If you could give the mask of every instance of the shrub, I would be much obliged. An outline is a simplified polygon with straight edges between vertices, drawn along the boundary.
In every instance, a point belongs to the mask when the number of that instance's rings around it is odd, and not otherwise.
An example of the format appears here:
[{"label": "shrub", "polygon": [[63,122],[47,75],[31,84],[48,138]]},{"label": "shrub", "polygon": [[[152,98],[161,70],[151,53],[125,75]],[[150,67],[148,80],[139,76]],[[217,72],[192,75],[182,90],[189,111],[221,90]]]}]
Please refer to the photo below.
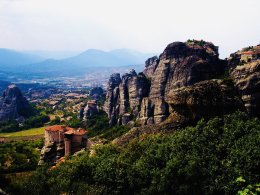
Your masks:
[{"label": "shrub", "polygon": [[[95,148],[95,154],[90,156],[88,151],[82,155],[70,159],[52,171],[42,173],[38,170],[32,180],[23,191],[29,188],[32,194],[52,193],[57,194],[76,194],[82,192],[82,189],[90,189],[95,194],[235,194],[240,190],[253,183],[259,183],[260,157],[260,121],[257,119],[250,119],[243,113],[237,112],[231,115],[227,115],[222,118],[217,117],[208,121],[200,120],[195,127],[188,127],[182,130],[171,134],[163,135],[160,134],[148,136],[141,141],[135,139],[127,145],[120,147],[109,144]],[[244,178],[245,182],[241,183],[235,182],[238,177]]]}]

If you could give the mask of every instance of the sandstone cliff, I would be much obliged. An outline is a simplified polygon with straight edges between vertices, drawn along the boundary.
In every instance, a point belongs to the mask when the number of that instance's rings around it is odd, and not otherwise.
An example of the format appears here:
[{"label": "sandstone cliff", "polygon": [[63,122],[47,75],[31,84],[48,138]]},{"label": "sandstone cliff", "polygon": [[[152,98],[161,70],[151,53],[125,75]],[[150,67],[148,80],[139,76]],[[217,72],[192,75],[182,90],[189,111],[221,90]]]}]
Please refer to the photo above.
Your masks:
[{"label": "sandstone cliff", "polygon": [[231,78],[233,79],[243,101],[246,109],[251,116],[256,116],[260,117],[260,45],[252,47],[246,48],[231,55],[229,59],[228,59],[230,70],[229,70]]},{"label": "sandstone cliff", "polygon": [[245,64],[243,68],[238,65],[240,61],[235,54],[232,59],[228,61],[219,59],[218,48],[211,43],[203,41],[190,40],[184,43],[180,42],[175,42],[168,45],[159,58],[155,56],[148,59],[145,63],[145,68],[143,72],[138,74],[133,71],[120,77],[119,73],[112,75],[108,83],[107,96],[106,102],[104,107],[110,120],[110,124],[127,124],[131,119],[144,125],[148,124],[159,124],[166,120],[167,121],[182,123],[188,123],[193,122],[203,117],[206,118],[231,112],[238,109],[243,110],[247,109],[252,115],[257,115],[257,108],[259,108],[259,63],[254,61],[249,64]]},{"label": "sandstone cliff", "polygon": [[1,99],[0,100],[0,121],[17,120],[21,118],[30,116],[32,114],[31,112],[31,108],[28,102],[23,96],[19,88],[14,85],[11,85],[7,87],[7,88],[4,92]]},{"label": "sandstone cliff", "polygon": [[112,75],[109,81],[108,88],[105,105],[105,110],[108,114],[111,125],[116,123],[121,124],[126,124],[135,116],[137,116],[141,108],[141,102],[143,98],[148,96],[149,88],[149,81],[143,73],[137,74],[133,69],[130,73],[124,74],[121,79],[119,74]]}]

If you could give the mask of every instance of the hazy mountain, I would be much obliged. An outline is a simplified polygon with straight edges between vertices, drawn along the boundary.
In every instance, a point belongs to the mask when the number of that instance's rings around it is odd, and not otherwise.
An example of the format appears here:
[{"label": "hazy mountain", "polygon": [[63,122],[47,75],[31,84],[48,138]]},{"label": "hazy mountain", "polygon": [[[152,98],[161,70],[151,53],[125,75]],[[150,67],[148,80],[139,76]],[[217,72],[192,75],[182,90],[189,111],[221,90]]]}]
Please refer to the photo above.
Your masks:
[{"label": "hazy mountain", "polygon": [[81,53],[81,51],[73,51],[67,50],[57,51],[41,50],[33,50],[31,51],[25,51],[26,53],[39,56],[46,59],[54,59],[58,60],[66,58],[72,57]]},{"label": "hazy mountain", "polygon": [[94,69],[100,68],[101,72],[104,68],[113,67],[119,67],[133,65],[139,65],[144,64],[145,60],[154,54],[147,54],[132,50],[124,49],[120,49],[107,52],[100,50],[93,49],[89,49],[73,57],[67,58],[60,60],[49,59],[39,63],[32,64],[26,65],[21,67],[20,71],[30,72],[35,73],[52,73],[61,75],[66,74],[66,75],[81,74],[91,71]]},{"label": "hazy mountain", "polygon": [[157,54],[153,53],[144,53],[133,50],[127,49],[117,49],[109,52],[121,60],[123,60],[131,64],[144,64],[145,60],[146,60],[151,57]]},{"label": "hazy mountain", "polygon": [[[105,75],[116,70],[123,70],[119,72],[124,72],[124,70],[129,70],[129,68],[133,68],[137,70],[141,70],[146,59],[154,55],[155,54],[144,53],[132,50],[126,49],[119,49],[106,52],[101,50],[91,49],[85,51],[75,56],[62,59],[47,59],[34,54],[41,54],[37,51],[31,53],[25,52],[20,52],[12,50],[4,49],[0,49],[0,79],[9,81],[14,82],[19,78],[28,79],[39,77],[43,78],[46,77],[74,76],[78,76],[92,74],[93,72],[103,74]],[[48,52],[47,51],[45,57],[48,57]]]},{"label": "hazy mountain", "polygon": [[21,52],[13,50],[8,49],[0,48],[0,66],[3,70],[4,67],[6,69],[14,67],[18,67],[22,65],[36,63],[41,61],[45,59],[44,58],[34,55]]},{"label": "hazy mountain", "polygon": [[1,96],[3,92],[7,87],[7,86],[11,84],[11,83],[6,81],[0,80],[0,96]]}]

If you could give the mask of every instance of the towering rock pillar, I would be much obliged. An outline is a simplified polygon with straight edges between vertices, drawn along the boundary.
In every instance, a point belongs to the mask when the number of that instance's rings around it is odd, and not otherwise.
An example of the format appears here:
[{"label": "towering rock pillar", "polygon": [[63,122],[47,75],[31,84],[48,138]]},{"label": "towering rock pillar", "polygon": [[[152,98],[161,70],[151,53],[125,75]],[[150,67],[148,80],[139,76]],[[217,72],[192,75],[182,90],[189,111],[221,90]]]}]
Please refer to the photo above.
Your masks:
[{"label": "towering rock pillar", "polygon": [[119,106],[118,108],[119,96],[119,85],[121,81],[121,78],[119,73],[114,73],[116,74],[112,74],[109,80],[108,84],[106,97],[106,101],[104,105],[104,110],[108,115],[109,120],[109,124],[112,125],[116,123],[117,122],[118,114]]},{"label": "towering rock pillar", "polygon": [[20,90],[17,86],[13,85],[10,85],[4,92],[2,97],[0,100],[0,121],[14,120],[17,119],[17,120],[22,117],[23,118],[29,117],[32,113],[31,114],[32,110],[27,100],[23,96]]}]

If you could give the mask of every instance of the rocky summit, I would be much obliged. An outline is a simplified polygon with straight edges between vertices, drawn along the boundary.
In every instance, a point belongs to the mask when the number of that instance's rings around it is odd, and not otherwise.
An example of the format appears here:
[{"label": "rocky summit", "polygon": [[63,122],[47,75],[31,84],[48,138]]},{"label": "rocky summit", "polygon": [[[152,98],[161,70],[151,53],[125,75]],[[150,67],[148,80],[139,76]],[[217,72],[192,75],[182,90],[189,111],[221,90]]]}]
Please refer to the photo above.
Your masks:
[{"label": "rocky summit", "polygon": [[109,79],[105,105],[104,108],[108,115],[111,125],[116,124],[121,124],[125,125],[131,121],[135,121],[141,123],[142,125],[159,124],[165,121],[184,123],[189,123],[194,122],[202,118],[209,118],[213,116],[226,114],[238,110],[247,110],[250,115],[259,116],[259,104],[260,106],[259,91],[260,76],[259,69],[259,46],[253,47],[243,52],[239,52],[232,54],[230,58],[226,60],[219,59],[218,47],[209,42],[193,40],[189,40],[186,42],[176,42],[169,44],[159,57],[154,56],[146,61],[144,71],[138,74],[133,69],[129,74],[124,74],[121,79],[120,74],[113,74]]},{"label": "rocky summit", "polygon": [[236,86],[245,105],[246,109],[251,116],[256,116],[260,117],[260,45],[244,48],[242,50],[232,54],[228,60],[229,70],[231,78],[233,79]]},{"label": "rocky summit", "polygon": [[13,85],[11,85],[7,87],[7,88],[3,93],[2,97],[0,100],[0,121],[17,120],[23,120],[23,118],[25,118],[31,115],[31,108],[27,100],[23,96],[20,90],[17,86]]}]

